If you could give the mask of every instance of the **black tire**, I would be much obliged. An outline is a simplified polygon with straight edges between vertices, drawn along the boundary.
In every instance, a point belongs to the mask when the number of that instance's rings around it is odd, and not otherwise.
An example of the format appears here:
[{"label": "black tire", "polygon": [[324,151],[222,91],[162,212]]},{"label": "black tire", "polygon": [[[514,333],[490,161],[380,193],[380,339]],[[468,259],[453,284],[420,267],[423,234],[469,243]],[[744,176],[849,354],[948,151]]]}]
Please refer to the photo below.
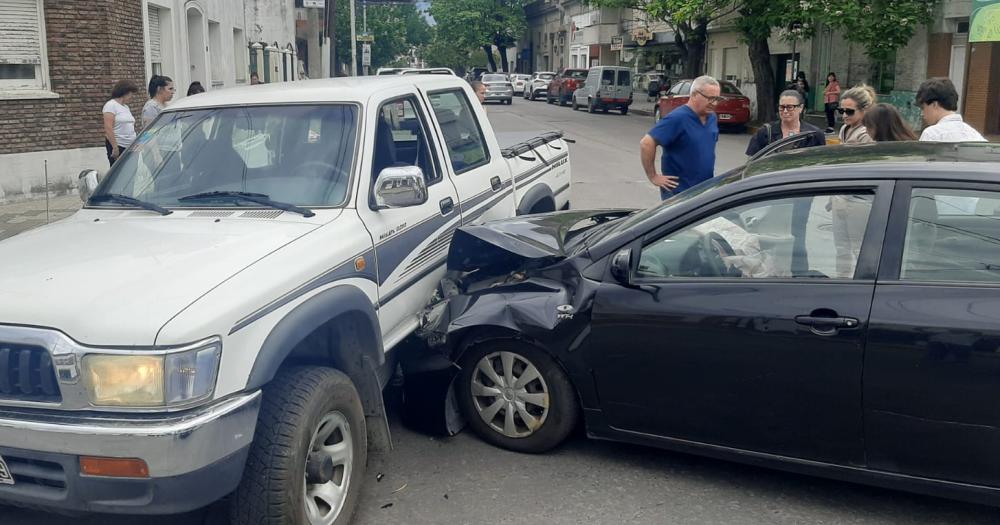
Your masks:
[{"label": "black tire", "polygon": [[566,98],[563,93],[560,93],[559,100],[559,104],[562,108],[568,104],[568,100]]},{"label": "black tire", "polygon": [[[528,343],[510,340],[497,340],[482,343],[468,349],[459,361],[461,370],[455,388],[460,409],[470,427],[484,440],[498,447],[520,452],[537,453],[549,450],[563,442],[575,428],[580,418],[580,412],[575,391],[566,374],[554,359],[544,351]],[[537,370],[539,377],[522,386],[530,393],[548,392],[548,406],[544,415],[535,412],[527,415],[540,417],[540,426],[532,430],[521,416],[521,411],[515,409],[512,421],[520,420],[520,424],[528,433],[518,437],[508,436],[487,423],[477,407],[485,403],[487,398],[472,395],[473,380],[482,384],[491,380],[476,366],[483,360],[498,360],[501,352],[513,354],[517,360],[512,370],[515,374],[517,365],[529,364]],[[501,408],[505,422],[507,408]],[[495,412],[494,419],[501,417],[499,412]],[[532,410],[536,411],[541,407],[532,405]],[[499,403],[504,403],[503,398],[497,398]]]},{"label": "black tire", "polygon": [[309,522],[306,512],[305,487],[306,465],[312,440],[320,422],[330,414],[339,414],[348,423],[351,442],[350,472],[345,480],[348,468],[343,465],[334,469],[347,484],[347,492],[339,513],[330,515],[330,525],[342,525],[350,523],[362,486],[367,462],[367,436],[362,405],[357,391],[349,378],[337,370],[319,367],[295,367],[282,370],[263,390],[263,398],[255,433],[242,481],[230,500],[230,520],[233,525],[295,525]]},{"label": "black tire", "polygon": [[628,106],[623,106],[621,109],[621,115],[623,115],[623,116],[628,114],[629,108]]},{"label": "black tire", "polygon": [[577,111],[579,108],[578,104],[576,100],[575,96],[572,97],[571,107],[573,111]]}]

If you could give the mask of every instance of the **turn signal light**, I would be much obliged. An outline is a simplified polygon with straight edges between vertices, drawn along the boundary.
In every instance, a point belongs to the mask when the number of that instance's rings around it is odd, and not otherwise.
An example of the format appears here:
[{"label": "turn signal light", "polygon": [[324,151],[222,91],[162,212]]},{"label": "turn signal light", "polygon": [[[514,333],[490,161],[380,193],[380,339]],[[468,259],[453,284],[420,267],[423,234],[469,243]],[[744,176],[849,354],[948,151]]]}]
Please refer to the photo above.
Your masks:
[{"label": "turn signal light", "polygon": [[115,458],[82,456],[79,461],[81,473],[86,475],[107,477],[126,478],[149,478],[149,470],[147,465],[144,460],[132,458]]}]

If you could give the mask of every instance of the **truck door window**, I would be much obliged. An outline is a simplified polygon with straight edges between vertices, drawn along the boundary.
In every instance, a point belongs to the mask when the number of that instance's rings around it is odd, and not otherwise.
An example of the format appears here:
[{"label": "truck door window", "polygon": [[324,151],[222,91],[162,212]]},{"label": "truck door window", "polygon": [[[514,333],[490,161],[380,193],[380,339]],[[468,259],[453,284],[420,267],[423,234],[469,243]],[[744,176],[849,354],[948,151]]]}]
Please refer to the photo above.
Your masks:
[{"label": "truck door window", "polygon": [[383,169],[393,166],[418,166],[423,172],[428,185],[435,183],[441,179],[440,171],[437,167],[428,141],[427,126],[412,96],[387,102],[381,106],[377,115],[375,145],[372,167],[372,179],[376,179]]},{"label": "truck door window", "polygon": [[430,101],[442,131],[447,151],[455,173],[460,174],[489,163],[489,156],[484,137],[468,100],[463,91],[459,89],[437,92],[429,94]]},{"label": "truck door window", "polygon": [[601,85],[606,86],[613,86],[615,82],[615,71],[609,69],[603,71],[602,74]]}]

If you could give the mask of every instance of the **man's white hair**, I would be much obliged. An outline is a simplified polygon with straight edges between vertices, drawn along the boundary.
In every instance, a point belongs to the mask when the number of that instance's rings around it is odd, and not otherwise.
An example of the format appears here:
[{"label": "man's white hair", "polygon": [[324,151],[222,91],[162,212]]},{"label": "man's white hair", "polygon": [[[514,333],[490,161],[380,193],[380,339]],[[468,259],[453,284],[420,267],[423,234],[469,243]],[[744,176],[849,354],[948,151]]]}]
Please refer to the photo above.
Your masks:
[{"label": "man's white hair", "polygon": [[692,91],[697,90],[701,90],[707,86],[719,86],[719,82],[714,78],[708,75],[704,75],[696,78],[693,82],[692,87]]}]

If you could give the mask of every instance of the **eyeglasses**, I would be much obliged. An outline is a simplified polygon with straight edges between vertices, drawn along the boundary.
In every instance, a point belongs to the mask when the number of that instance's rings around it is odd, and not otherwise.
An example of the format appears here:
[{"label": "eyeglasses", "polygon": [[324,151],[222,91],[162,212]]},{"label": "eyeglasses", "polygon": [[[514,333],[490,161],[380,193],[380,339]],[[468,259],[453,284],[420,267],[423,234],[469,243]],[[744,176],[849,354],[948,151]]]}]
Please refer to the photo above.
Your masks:
[{"label": "eyeglasses", "polygon": [[836,108],[837,112],[841,114],[845,114],[848,116],[853,116],[857,110],[849,108]]},{"label": "eyeglasses", "polygon": [[778,107],[779,111],[784,112],[790,112],[797,108],[798,108],[802,105],[779,105]]},{"label": "eyeglasses", "polygon": [[705,95],[702,91],[698,90],[694,90],[694,92],[700,95],[709,101],[710,104],[715,104],[724,99],[720,96],[711,96]]}]

